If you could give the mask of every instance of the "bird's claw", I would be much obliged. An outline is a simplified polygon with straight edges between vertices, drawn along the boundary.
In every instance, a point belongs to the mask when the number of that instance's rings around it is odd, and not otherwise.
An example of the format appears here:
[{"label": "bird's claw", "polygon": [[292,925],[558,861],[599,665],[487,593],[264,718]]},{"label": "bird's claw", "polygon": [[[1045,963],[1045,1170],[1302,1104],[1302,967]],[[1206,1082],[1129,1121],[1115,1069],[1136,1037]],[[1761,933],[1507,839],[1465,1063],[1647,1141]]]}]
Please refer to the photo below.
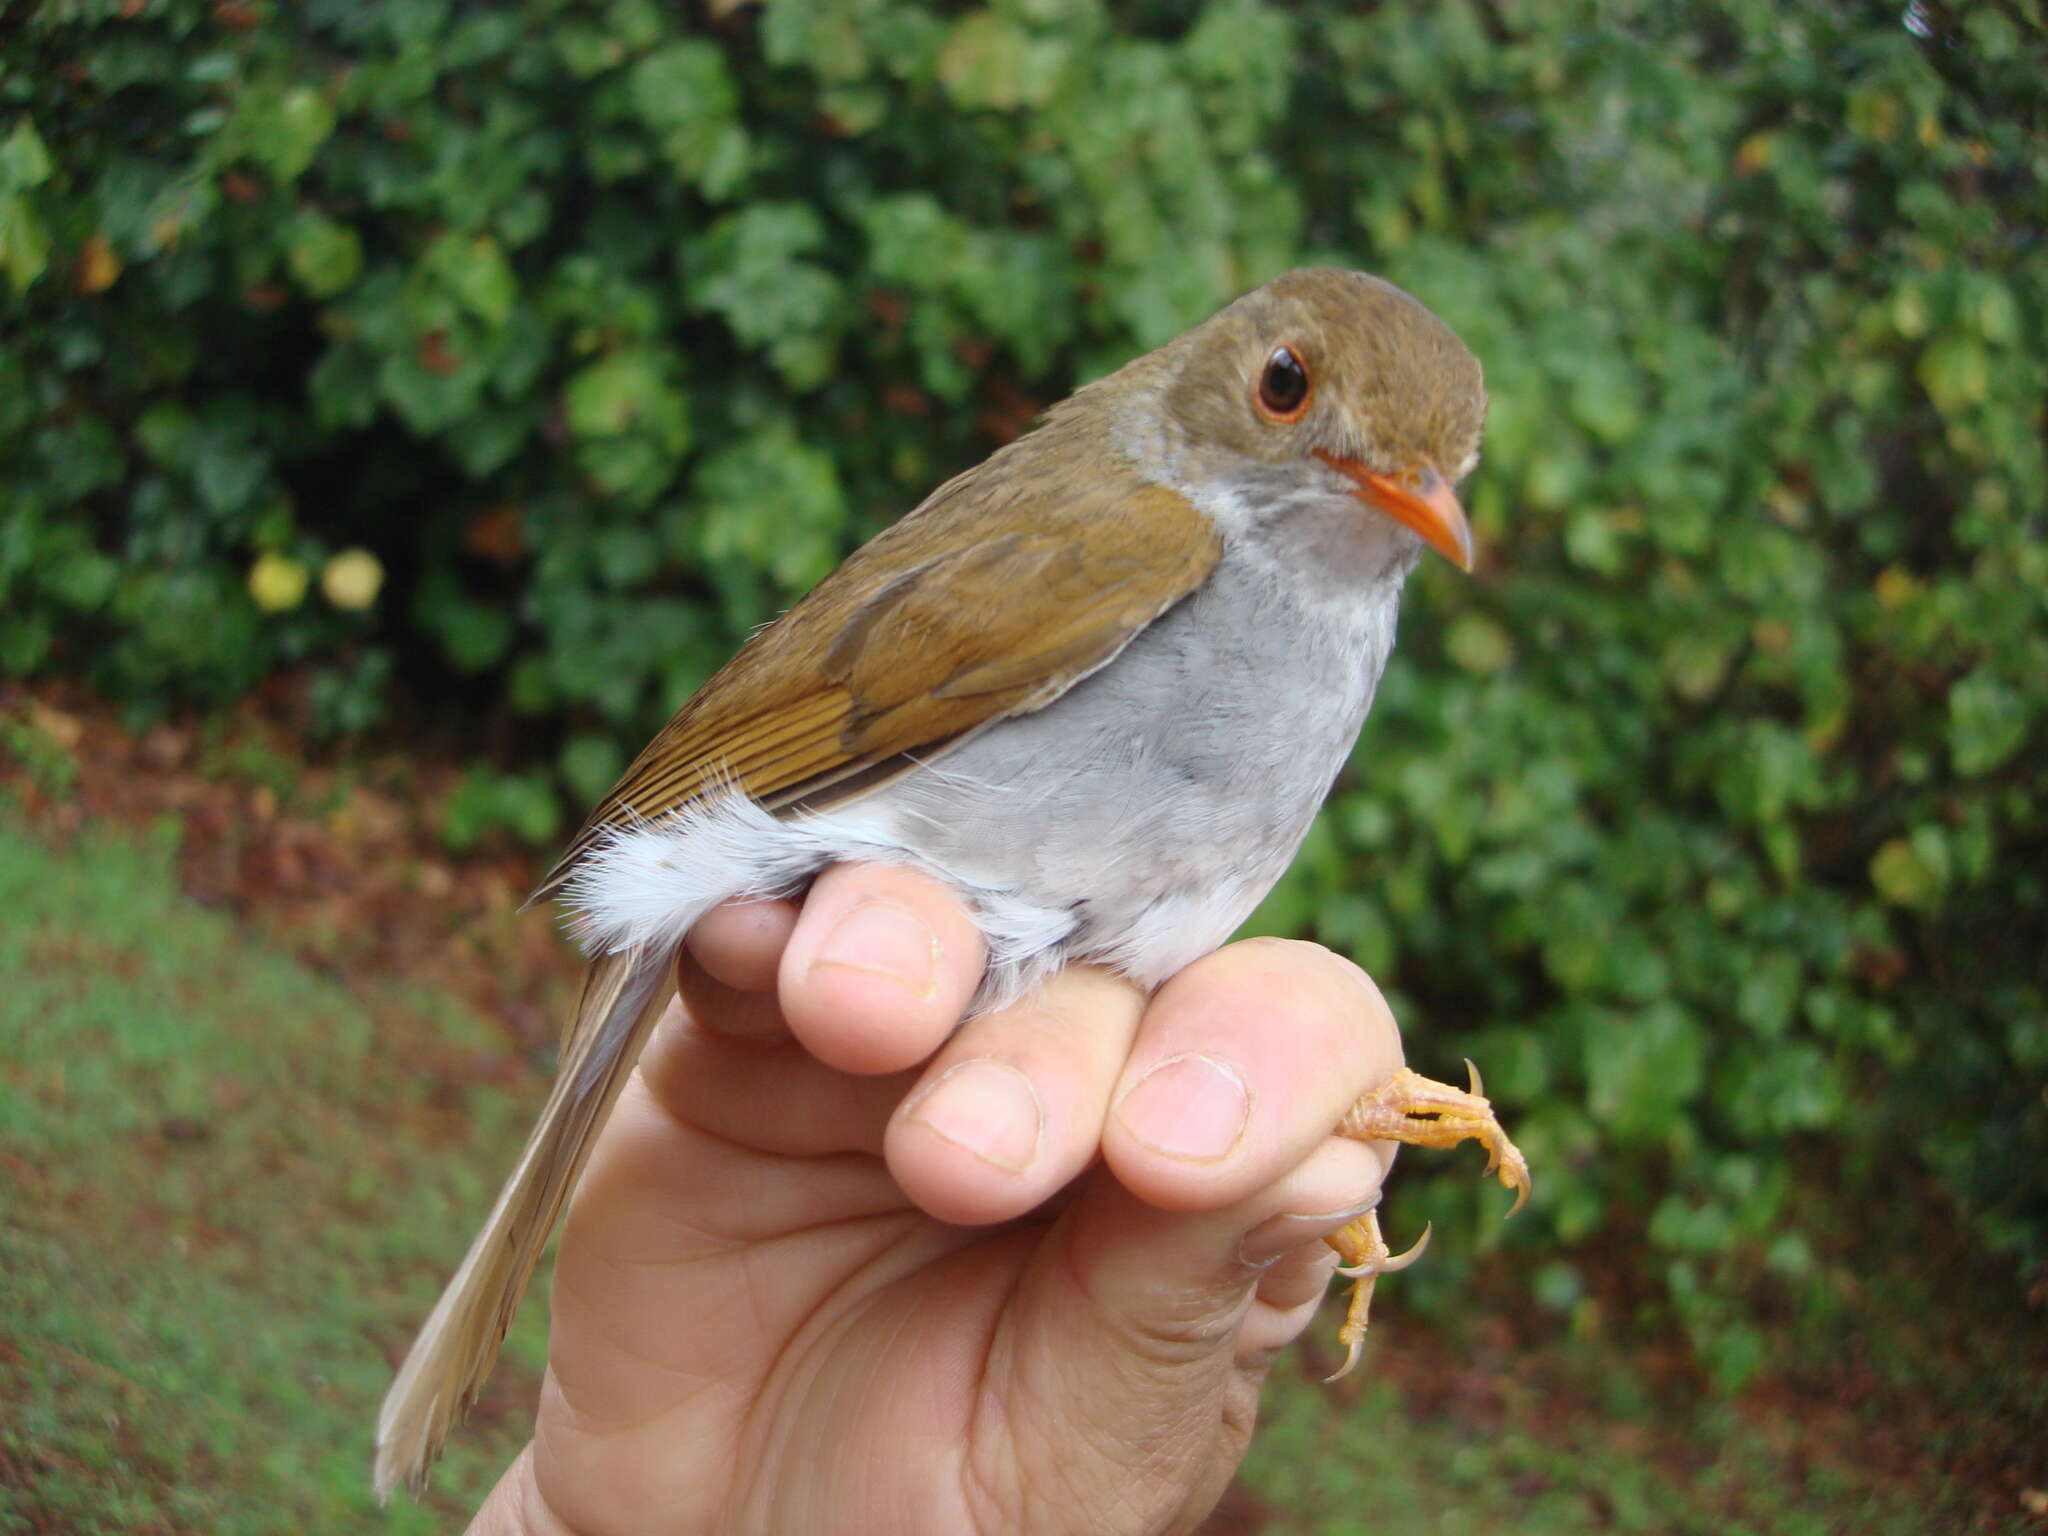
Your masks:
[{"label": "bird's claw", "polygon": [[[1339,1127],[1339,1134],[1361,1140],[1388,1140],[1434,1148],[1451,1148],[1466,1140],[1477,1140],[1487,1152],[1486,1172],[1517,1196],[1509,1217],[1524,1206],[1532,1187],[1526,1159],[1506,1134],[1484,1094],[1483,1080],[1476,1064],[1467,1059],[1469,1089],[1462,1091],[1402,1068],[1388,1083],[1357,1100]],[[1399,1255],[1389,1253],[1373,1210],[1326,1239],[1343,1261],[1337,1272],[1353,1282],[1338,1341],[1346,1347],[1346,1362],[1327,1380],[1334,1382],[1351,1373],[1361,1357],[1373,1291],[1378,1277],[1404,1270],[1418,1260],[1429,1246],[1431,1227],[1408,1249]]]},{"label": "bird's claw", "polygon": [[1371,1299],[1378,1277],[1407,1269],[1423,1255],[1429,1244],[1433,1228],[1428,1227],[1417,1241],[1399,1255],[1391,1254],[1383,1238],[1375,1212],[1368,1212],[1326,1239],[1344,1261],[1337,1272],[1353,1281],[1339,1340],[1348,1349],[1345,1364],[1327,1380],[1333,1382],[1347,1375],[1358,1363],[1368,1325]]},{"label": "bird's claw", "polygon": [[1467,1060],[1470,1088],[1462,1091],[1402,1068],[1389,1082],[1359,1099],[1339,1126],[1339,1133],[1363,1140],[1387,1139],[1419,1146],[1447,1149],[1467,1140],[1477,1140],[1488,1154],[1486,1172],[1517,1196],[1509,1217],[1524,1206],[1532,1187],[1526,1159],[1504,1131],[1483,1091],[1483,1081],[1475,1064]]},{"label": "bird's claw", "polygon": [[1420,1258],[1428,1247],[1433,1231],[1431,1223],[1411,1247],[1398,1255],[1388,1254],[1382,1242],[1380,1246],[1381,1257],[1374,1259],[1370,1255],[1351,1265],[1340,1265],[1336,1273],[1347,1278],[1356,1279],[1399,1272],[1408,1268]]}]

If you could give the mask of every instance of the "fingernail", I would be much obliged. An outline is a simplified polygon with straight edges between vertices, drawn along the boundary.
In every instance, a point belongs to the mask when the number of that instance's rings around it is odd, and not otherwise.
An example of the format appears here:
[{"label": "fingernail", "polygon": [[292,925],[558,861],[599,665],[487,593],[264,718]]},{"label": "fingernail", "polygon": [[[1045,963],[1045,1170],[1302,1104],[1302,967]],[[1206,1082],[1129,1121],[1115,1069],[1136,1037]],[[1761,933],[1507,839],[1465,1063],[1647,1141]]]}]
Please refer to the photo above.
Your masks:
[{"label": "fingernail", "polygon": [[1239,1246],[1240,1261],[1251,1267],[1263,1267],[1292,1251],[1338,1230],[1377,1208],[1381,1199],[1377,1193],[1372,1198],[1353,1207],[1320,1213],[1281,1213],[1270,1218],[1245,1235]]},{"label": "fingernail", "polygon": [[1220,1060],[1199,1053],[1169,1058],[1153,1068],[1124,1098],[1118,1109],[1119,1118],[1138,1141],[1159,1154],[1185,1160],[1206,1162],[1219,1160],[1232,1152],[1245,1134],[1250,1108],[1248,1089],[1236,1070]]},{"label": "fingernail", "polygon": [[890,903],[872,900],[858,904],[839,919],[811,961],[811,973],[823,966],[835,966],[885,977],[922,999],[935,996],[940,955],[937,935],[912,912]]},{"label": "fingernail", "polygon": [[987,1059],[964,1061],[947,1070],[908,1110],[906,1119],[920,1124],[999,1169],[1013,1174],[1025,1172],[1035,1159],[1042,1133],[1044,1113],[1034,1086],[1024,1073],[1005,1063]]}]

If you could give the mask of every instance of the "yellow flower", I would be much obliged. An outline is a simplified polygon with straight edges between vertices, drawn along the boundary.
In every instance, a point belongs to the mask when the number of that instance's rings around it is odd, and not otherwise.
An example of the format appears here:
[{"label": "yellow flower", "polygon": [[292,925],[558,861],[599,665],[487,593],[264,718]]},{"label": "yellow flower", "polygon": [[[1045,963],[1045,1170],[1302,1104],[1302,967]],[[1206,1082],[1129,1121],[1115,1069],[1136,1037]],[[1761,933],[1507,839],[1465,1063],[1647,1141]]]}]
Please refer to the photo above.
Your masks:
[{"label": "yellow flower", "polygon": [[365,610],[375,602],[384,580],[384,571],[380,561],[372,552],[361,548],[351,548],[332,557],[323,569],[320,580],[323,594],[334,607],[349,611]]},{"label": "yellow flower", "polygon": [[258,607],[266,612],[283,612],[297,607],[304,600],[309,580],[309,572],[303,564],[288,557],[272,552],[260,555],[250,567],[247,577],[248,588]]}]

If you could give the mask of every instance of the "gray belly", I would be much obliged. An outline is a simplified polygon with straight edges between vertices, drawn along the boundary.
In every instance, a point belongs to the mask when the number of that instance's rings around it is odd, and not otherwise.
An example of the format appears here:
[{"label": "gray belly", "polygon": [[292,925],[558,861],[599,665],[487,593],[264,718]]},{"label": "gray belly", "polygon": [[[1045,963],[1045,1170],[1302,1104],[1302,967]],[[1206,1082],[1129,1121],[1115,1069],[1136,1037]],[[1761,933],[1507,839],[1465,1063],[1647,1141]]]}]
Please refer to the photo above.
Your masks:
[{"label": "gray belly", "polygon": [[1367,603],[1310,599],[1266,571],[1231,572],[1228,563],[1215,580],[1142,632],[1114,661],[1040,712],[999,723],[861,805],[918,857],[968,883],[1071,914],[1060,959],[1103,961],[1152,986],[1227,939],[1284,871],[1357,736],[1392,644],[1397,591]]}]

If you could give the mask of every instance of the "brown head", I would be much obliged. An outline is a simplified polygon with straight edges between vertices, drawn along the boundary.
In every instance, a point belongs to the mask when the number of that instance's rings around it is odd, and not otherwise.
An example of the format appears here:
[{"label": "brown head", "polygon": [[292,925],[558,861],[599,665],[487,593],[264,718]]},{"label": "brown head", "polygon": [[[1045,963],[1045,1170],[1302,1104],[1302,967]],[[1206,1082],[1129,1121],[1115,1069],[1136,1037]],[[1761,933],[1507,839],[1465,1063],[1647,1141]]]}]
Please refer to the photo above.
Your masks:
[{"label": "brown head", "polygon": [[1480,363],[1447,326],[1403,290],[1368,274],[1335,268],[1308,268],[1287,273],[1243,297],[1137,366],[1159,370],[1166,418],[1184,435],[1185,450],[1221,467],[1232,461],[1350,481],[1350,494],[1409,528],[1458,565],[1470,569],[1471,537],[1453,488],[1476,464],[1487,402]]}]

